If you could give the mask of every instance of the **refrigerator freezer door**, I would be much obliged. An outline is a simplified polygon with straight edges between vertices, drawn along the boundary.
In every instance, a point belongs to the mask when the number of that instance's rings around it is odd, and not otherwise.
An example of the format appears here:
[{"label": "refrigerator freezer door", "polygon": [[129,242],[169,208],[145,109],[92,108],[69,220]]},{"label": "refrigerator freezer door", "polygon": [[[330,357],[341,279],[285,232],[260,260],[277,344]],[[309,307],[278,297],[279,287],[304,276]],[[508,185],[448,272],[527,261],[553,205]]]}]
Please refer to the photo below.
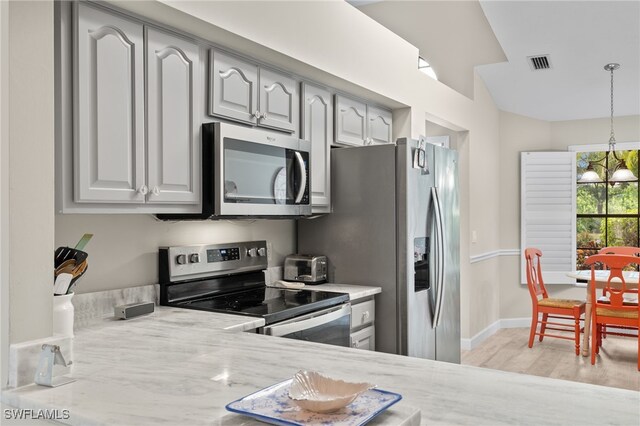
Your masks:
[{"label": "refrigerator freezer door", "polygon": [[445,244],[444,245],[444,289],[440,314],[440,319],[436,329],[436,360],[460,363],[460,260],[459,247],[460,241],[459,216],[458,175],[457,167],[458,163],[457,151],[435,147],[435,167],[433,171],[441,205]]}]

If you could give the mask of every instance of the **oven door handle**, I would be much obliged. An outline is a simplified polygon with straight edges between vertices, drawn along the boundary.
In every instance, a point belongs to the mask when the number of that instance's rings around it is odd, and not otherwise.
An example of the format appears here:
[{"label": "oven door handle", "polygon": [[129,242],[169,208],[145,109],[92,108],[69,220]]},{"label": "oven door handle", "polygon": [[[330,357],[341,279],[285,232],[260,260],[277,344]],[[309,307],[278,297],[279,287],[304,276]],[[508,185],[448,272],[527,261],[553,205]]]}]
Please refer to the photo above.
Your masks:
[{"label": "oven door handle", "polygon": [[304,195],[307,184],[307,178],[306,167],[302,155],[296,150],[295,155],[301,176],[301,180],[298,191],[297,195],[294,202],[296,204],[300,203]]},{"label": "oven door handle", "polygon": [[337,308],[333,308],[323,311],[317,312],[282,323],[264,327],[264,334],[279,337],[293,333],[314,328],[318,326],[324,325],[351,314],[351,306],[347,303]]}]

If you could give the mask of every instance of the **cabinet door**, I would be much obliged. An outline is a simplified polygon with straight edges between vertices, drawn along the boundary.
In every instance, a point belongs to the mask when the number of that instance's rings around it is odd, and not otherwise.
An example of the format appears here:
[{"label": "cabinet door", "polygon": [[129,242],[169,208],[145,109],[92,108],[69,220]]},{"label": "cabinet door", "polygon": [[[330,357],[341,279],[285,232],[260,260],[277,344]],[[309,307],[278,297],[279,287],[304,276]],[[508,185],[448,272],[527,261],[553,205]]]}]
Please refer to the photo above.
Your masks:
[{"label": "cabinet door", "polygon": [[149,203],[170,203],[197,204],[200,199],[200,154],[199,131],[200,106],[199,48],[196,44],[183,39],[151,28],[147,28],[147,125],[148,181],[149,193],[147,198]]},{"label": "cabinet door", "polygon": [[340,143],[354,145],[363,145],[366,135],[366,104],[340,95],[336,95],[335,100],[336,109],[335,142]]},{"label": "cabinet door", "polygon": [[312,209],[313,213],[325,213],[330,211],[330,155],[333,121],[333,109],[330,91],[304,83],[302,87],[302,115],[301,138],[311,142],[311,175]]},{"label": "cabinet door", "polygon": [[75,90],[74,115],[74,201],[79,202],[144,203],[144,103],[143,26],[91,7],[79,2],[76,7],[74,51],[75,66],[74,79]]},{"label": "cabinet door", "polygon": [[209,107],[211,115],[216,115],[251,124],[256,124],[257,103],[258,91],[257,87],[258,79],[258,66],[219,51],[210,49],[210,102]]},{"label": "cabinet door", "polygon": [[298,82],[292,78],[282,74],[265,68],[261,68],[259,76],[259,111],[261,116],[258,122],[260,126],[278,129],[294,133],[298,125],[299,98],[298,91]]},{"label": "cabinet door", "polygon": [[392,115],[391,111],[371,106],[367,106],[367,136],[370,140],[370,143],[380,144],[384,144],[393,142],[392,137]]},{"label": "cabinet door", "polygon": [[351,347],[354,348],[375,351],[375,326],[370,326],[359,331],[351,334]]}]

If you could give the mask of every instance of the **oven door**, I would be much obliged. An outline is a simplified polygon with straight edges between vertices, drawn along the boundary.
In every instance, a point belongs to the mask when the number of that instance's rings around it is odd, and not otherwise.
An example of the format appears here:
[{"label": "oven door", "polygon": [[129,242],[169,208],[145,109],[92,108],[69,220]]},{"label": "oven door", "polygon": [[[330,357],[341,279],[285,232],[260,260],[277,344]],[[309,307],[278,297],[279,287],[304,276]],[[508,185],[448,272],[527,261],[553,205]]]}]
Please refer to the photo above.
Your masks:
[{"label": "oven door", "polygon": [[264,327],[263,333],[269,335],[309,341],[348,347],[350,346],[351,305],[347,303],[339,306],[330,308]]},{"label": "oven door", "polygon": [[310,191],[310,143],[290,136],[217,122],[215,142],[215,191],[215,214],[221,216],[302,216],[311,214]]}]

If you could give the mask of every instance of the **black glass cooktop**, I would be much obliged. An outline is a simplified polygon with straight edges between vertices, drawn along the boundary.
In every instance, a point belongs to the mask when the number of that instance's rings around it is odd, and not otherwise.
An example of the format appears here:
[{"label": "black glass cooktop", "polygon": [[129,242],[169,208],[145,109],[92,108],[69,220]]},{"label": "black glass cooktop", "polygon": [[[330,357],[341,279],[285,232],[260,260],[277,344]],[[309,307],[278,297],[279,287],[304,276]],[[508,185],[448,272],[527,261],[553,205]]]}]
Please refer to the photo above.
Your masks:
[{"label": "black glass cooktop", "polygon": [[266,324],[270,324],[347,302],[349,298],[347,294],[305,290],[283,289],[261,286],[263,287],[252,288],[226,294],[218,294],[214,296],[189,300],[184,300],[173,304],[181,307],[201,310],[239,314],[264,318]]}]

